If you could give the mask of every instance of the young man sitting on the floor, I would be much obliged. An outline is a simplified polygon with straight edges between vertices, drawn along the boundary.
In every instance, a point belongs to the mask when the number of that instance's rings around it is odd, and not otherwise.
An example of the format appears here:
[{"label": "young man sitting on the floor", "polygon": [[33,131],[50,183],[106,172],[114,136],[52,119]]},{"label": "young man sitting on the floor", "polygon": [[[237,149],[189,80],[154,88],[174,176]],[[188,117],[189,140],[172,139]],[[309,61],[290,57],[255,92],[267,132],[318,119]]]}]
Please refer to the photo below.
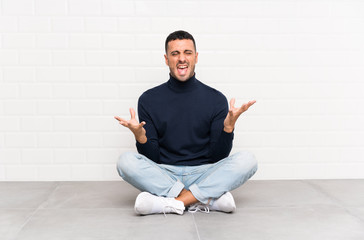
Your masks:
[{"label": "young man sitting on the floor", "polygon": [[183,214],[186,206],[191,211],[201,210],[206,211],[213,210],[225,212],[233,212],[236,208],[234,200],[230,191],[240,186],[253,176],[257,169],[257,163],[253,155],[247,152],[241,152],[229,156],[232,145],[235,124],[240,115],[256,102],[251,101],[239,107],[234,107],[235,99],[230,100],[230,109],[224,94],[200,82],[195,76],[195,65],[198,59],[195,42],[192,35],[184,31],[177,31],[170,34],[165,41],[165,62],[169,66],[170,76],[168,81],[143,93],[138,102],[139,123],[136,119],[134,109],[130,108],[131,120],[126,120],[115,116],[120,124],[130,129],[135,136],[138,153],[131,152],[122,154],[117,164],[117,169],[121,177],[130,184],[142,191],[138,196],[135,203],[135,212],[142,215],[158,213],[172,213]]}]

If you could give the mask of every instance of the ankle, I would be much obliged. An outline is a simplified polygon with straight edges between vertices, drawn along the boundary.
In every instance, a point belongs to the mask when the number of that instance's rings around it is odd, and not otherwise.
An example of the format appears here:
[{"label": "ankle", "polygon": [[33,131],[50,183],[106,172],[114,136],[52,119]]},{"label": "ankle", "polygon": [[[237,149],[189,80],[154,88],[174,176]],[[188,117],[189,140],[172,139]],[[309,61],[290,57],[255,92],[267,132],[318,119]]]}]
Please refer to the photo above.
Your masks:
[{"label": "ankle", "polygon": [[179,195],[179,196],[175,198],[177,200],[183,202],[184,206],[187,207],[191,205],[199,202],[194,196],[191,191],[189,191],[185,189],[183,189]]}]

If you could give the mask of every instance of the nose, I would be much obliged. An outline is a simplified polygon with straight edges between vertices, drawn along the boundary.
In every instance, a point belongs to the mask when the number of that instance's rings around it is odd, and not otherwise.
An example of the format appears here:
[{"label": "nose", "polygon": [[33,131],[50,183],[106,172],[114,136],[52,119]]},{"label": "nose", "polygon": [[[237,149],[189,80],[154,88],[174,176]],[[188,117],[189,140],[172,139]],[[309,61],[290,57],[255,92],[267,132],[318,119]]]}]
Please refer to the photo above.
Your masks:
[{"label": "nose", "polygon": [[186,58],[184,54],[180,54],[178,60],[180,62],[185,62],[186,60]]}]

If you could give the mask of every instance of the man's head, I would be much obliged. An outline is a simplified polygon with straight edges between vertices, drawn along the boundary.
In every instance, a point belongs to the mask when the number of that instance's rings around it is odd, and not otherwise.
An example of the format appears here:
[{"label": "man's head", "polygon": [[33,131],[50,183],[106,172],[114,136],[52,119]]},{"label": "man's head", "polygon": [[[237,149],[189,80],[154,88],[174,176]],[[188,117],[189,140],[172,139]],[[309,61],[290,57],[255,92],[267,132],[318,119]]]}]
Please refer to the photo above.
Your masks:
[{"label": "man's head", "polygon": [[172,33],[167,37],[165,44],[165,50],[166,52],[165,57],[166,65],[168,65],[172,76],[180,81],[185,81],[194,75],[195,65],[198,60],[198,53],[196,52],[196,48],[195,41],[192,35],[187,32],[179,30]]}]

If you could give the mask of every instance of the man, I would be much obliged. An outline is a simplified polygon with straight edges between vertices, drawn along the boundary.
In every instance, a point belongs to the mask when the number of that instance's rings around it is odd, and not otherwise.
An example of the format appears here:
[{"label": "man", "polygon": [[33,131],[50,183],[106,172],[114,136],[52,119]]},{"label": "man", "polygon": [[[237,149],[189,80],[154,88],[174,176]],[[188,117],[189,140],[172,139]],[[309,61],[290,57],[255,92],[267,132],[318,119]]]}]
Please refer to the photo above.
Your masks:
[{"label": "man", "polygon": [[170,71],[170,79],[166,82],[143,93],[138,102],[138,113],[140,122],[136,121],[134,109],[130,108],[131,120],[114,117],[120,124],[130,129],[135,136],[138,153],[126,153],[120,156],[117,167],[120,177],[143,192],[138,195],[135,204],[135,210],[137,214],[144,215],[159,213],[172,213],[183,214],[186,206],[191,211],[206,211],[213,210],[225,212],[233,212],[236,208],[234,200],[230,191],[238,187],[248,180],[257,171],[257,164],[253,155],[247,152],[242,152],[229,156],[232,147],[233,135],[235,124],[240,115],[256,102],[252,100],[238,108],[234,107],[235,99],[231,100],[229,109],[225,96],[218,91],[202,83],[195,78],[195,65],[198,60],[195,41],[192,35],[184,31],[175,31],[168,36],[165,43],[165,61]]}]

